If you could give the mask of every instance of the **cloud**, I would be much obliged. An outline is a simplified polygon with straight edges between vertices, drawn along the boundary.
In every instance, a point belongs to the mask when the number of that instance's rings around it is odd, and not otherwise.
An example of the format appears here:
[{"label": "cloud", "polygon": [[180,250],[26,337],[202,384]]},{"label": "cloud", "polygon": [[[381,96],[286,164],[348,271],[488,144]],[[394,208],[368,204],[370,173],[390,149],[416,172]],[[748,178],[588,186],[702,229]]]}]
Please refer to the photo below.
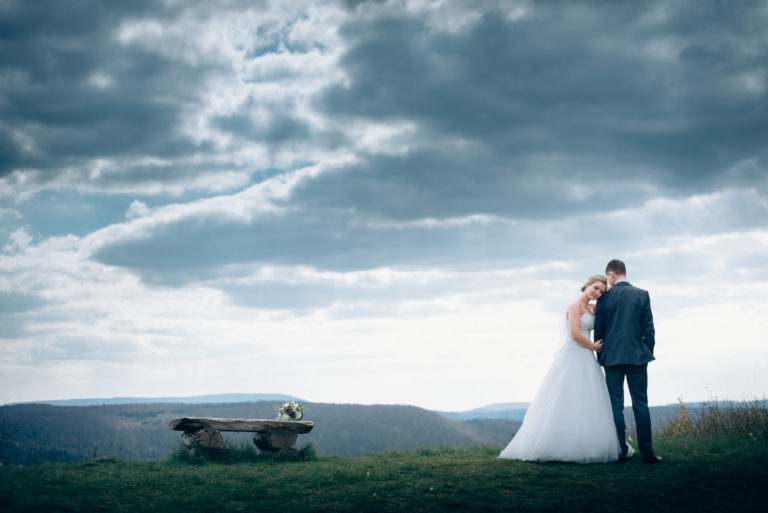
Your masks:
[{"label": "cloud", "polygon": [[[84,396],[97,389],[120,395],[197,393],[187,387],[200,375],[230,391],[246,383],[322,400],[479,406],[477,402],[527,400],[558,342],[561,316],[586,276],[601,271],[608,258],[624,258],[633,281],[650,290],[659,324],[659,366],[655,399],[701,398],[707,380],[734,391],[765,390],[765,351],[754,334],[764,332],[768,205],[766,12],[753,3],[687,2],[390,1],[236,2],[139,2],[123,5],[5,1],[0,7],[0,339],[0,388],[10,400],[37,399],[56,393]],[[723,328],[740,338],[722,359]],[[142,375],[142,380],[112,379],[119,374]]]},{"label": "cloud", "polygon": [[44,305],[45,301],[34,295],[15,292],[0,292],[0,311],[4,314],[11,314],[24,312],[37,309]]},{"label": "cloud", "polygon": [[[414,12],[395,9],[352,19],[340,29],[349,47],[339,62],[347,75],[347,82],[330,86],[316,103],[328,117],[412,123],[417,127],[411,138],[413,151],[399,158],[367,154],[365,163],[344,175],[324,177],[334,181],[317,192],[322,199],[331,190],[340,191],[328,202],[361,197],[358,208],[385,208],[385,215],[410,215],[402,206],[431,210],[440,217],[442,208],[456,208],[454,215],[501,212],[497,202],[536,215],[542,210],[567,213],[580,202],[566,194],[574,176],[587,189],[628,185],[631,191],[625,201],[645,201],[659,190],[707,193],[722,187],[727,179],[742,186],[751,182],[727,174],[727,169],[748,158],[766,175],[766,116],[761,86],[748,87],[739,76],[760,77],[755,84],[767,81],[765,57],[768,52],[755,19],[765,19],[765,11],[745,3],[727,13],[728,23],[718,23],[715,42],[698,22],[719,17],[720,10],[711,2],[701,9],[696,23],[689,20],[690,8],[640,5],[564,4],[527,3],[525,15],[513,20],[488,7],[461,31],[436,30],[432,23],[440,11]],[[378,202],[395,200],[402,202],[385,207]],[[709,60],[692,57],[704,51]],[[426,196],[407,197],[412,190]],[[370,202],[378,190],[388,190]]]},{"label": "cloud", "polygon": [[21,218],[20,212],[12,208],[0,208],[0,220],[6,221],[10,219],[17,219]]},{"label": "cloud", "polygon": [[[206,70],[193,68],[151,53],[124,47],[113,38],[114,24],[123,16],[135,16],[147,11],[146,7],[136,4],[126,9],[104,9],[95,4],[82,3],[68,8],[13,5],[6,11],[5,24],[15,28],[8,34],[3,54],[3,75],[9,78],[2,87],[4,120],[31,141],[31,149],[20,153],[17,164],[20,168],[64,168],[83,159],[152,154],[161,157],[175,156],[194,150],[193,145],[179,137],[177,126],[184,103],[195,95],[185,84],[195,83]],[[100,87],[92,87],[94,76],[101,76]],[[14,167],[4,167],[3,174],[13,172]]]},{"label": "cloud", "polygon": [[[650,275],[673,277],[679,271],[677,262],[662,260],[653,253],[686,251],[690,241],[739,234],[760,233],[768,218],[768,204],[755,189],[737,189],[680,199],[662,197],[607,213],[600,208],[566,217],[537,219],[491,216],[473,216],[396,222],[361,216],[355,211],[342,208],[317,216],[311,211],[290,207],[293,187],[280,194],[278,208],[255,215],[249,211],[254,194],[248,191],[220,201],[209,200],[166,208],[130,223],[109,227],[88,238],[87,244],[100,262],[132,269],[150,283],[181,284],[202,282],[225,289],[235,301],[265,308],[283,308],[295,300],[297,308],[318,307],[348,296],[362,299],[359,282],[299,280],[304,275],[295,269],[327,270],[331,276],[353,276],[373,269],[443,269],[514,268],[536,262],[562,261],[576,258],[586,262],[600,254],[641,254],[650,262],[644,267]],[[283,269],[291,282],[280,282],[272,272],[267,280],[259,269]],[[708,265],[709,256],[690,254],[688,266]],[[396,289],[388,293],[395,297],[409,297],[413,290]],[[728,260],[735,269],[747,269],[750,262],[737,264],[732,254]],[[294,183],[298,185],[324,176],[320,173]],[[592,260],[595,273],[605,262]],[[445,290],[430,284],[435,295]],[[252,271],[262,279],[250,279]]]},{"label": "cloud", "polygon": [[128,210],[125,216],[130,219],[139,217],[143,217],[149,214],[150,210],[145,203],[138,200],[134,200],[130,205]]},{"label": "cloud", "polygon": [[[182,194],[188,191],[223,191],[245,186],[254,171],[308,161],[338,144],[336,135],[312,124],[311,116],[297,99],[333,79],[328,67],[334,62],[333,36],[316,25],[335,12],[330,6],[291,7],[268,3],[238,2],[212,9],[204,4],[158,5],[141,3],[111,8],[84,1],[76,6],[49,8],[10,2],[5,6],[3,59],[0,113],[0,195],[25,198],[42,190],[75,189],[88,192],[119,194]],[[305,151],[299,160],[294,154],[296,143],[306,143],[307,136],[316,139],[317,150]],[[283,145],[293,145],[290,155]]]},{"label": "cloud", "polygon": [[[528,2],[475,2],[458,6],[426,1],[402,4],[382,2],[322,3],[311,6],[264,2],[259,5],[236,2],[216,7],[194,4],[159,6],[140,3],[109,9],[85,2],[53,14],[19,3],[7,5],[8,43],[3,68],[0,145],[5,177],[0,180],[0,195],[27,197],[43,189],[73,188],[88,193],[159,195],[234,191],[247,186],[256,173],[356,153],[360,163],[307,193],[308,202],[341,194],[361,199],[358,209],[373,208],[375,214],[426,217],[503,214],[503,204],[534,215],[563,208],[566,214],[587,201],[570,195],[574,175],[586,190],[614,183],[642,203],[661,189],[704,193],[729,185],[748,185],[755,176],[724,172],[748,161],[759,175],[766,174],[765,131],[765,46],[759,32],[764,12],[746,3],[722,13],[715,3],[621,6]],[[702,31],[698,22],[726,17],[714,33]],[[387,141],[368,135],[400,126]],[[61,23],[63,18],[79,20],[72,26]]]},{"label": "cloud", "polygon": [[3,252],[9,253],[23,251],[28,248],[33,239],[33,238],[24,228],[20,228],[12,233],[11,234],[7,243],[3,247]]}]

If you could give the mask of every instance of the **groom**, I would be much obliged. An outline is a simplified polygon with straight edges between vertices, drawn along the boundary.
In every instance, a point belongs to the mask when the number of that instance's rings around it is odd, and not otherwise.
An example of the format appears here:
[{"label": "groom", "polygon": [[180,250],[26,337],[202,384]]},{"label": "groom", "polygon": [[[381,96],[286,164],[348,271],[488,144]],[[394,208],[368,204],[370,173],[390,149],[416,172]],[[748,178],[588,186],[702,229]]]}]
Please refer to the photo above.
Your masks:
[{"label": "groom", "polygon": [[604,340],[604,346],[598,354],[598,361],[605,369],[606,381],[612,406],[615,425],[622,452],[618,461],[625,461],[628,449],[625,438],[624,401],[624,383],[625,377],[630,393],[637,431],[639,449],[644,463],[658,463],[662,460],[653,453],[651,437],[651,424],[647,396],[647,364],[654,359],[655,333],[648,292],[630,285],[626,280],[626,266],[621,260],[611,260],[606,267],[606,276],[611,288],[598,299],[595,313],[594,340]]}]

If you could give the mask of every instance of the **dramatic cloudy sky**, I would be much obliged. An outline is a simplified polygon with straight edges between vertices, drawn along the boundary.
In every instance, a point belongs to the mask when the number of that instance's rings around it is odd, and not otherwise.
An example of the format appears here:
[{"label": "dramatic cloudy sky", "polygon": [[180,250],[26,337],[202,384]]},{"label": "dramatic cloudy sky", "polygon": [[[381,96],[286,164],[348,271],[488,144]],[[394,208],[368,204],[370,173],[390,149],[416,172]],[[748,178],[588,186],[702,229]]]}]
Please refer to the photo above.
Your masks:
[{"label": "dramatic cloudy sky", "polygon": [[223,392],[280,392],[315,401],[412,404],[437,409],[464,409],[490,403],[531,399],[560,341],[563,313],[585,279],[616,256],[627,261],[630,281],[650,291],[657,329],[657,361],[651,364],[649,396],[652,404],[720,397],[748,399],[768,394],[768,4],[749,1],[446,1],[137,0],[129,2],[0,0],[0,402],[80,397],[195,395]]}]

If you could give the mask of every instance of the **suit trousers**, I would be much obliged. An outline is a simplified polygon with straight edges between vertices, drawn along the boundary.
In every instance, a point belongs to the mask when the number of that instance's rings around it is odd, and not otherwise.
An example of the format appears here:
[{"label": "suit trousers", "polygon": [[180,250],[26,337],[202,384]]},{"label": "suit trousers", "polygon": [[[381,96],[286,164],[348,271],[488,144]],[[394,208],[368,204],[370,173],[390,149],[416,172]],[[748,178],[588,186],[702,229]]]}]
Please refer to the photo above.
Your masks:
[{"label": "suit trousers", "polygon": [[647,395],[647,364],[639,365],[632,365],[624,364],[605,367],[605,376],[613,412],[614,421],[621,448],[622,454],[626,455],[627,451],[625,436],[624,401],[624,382],[625,376],[631,398],[637,433],[639,451],[644,457],[653,455],[651,436],[651,423]]}]

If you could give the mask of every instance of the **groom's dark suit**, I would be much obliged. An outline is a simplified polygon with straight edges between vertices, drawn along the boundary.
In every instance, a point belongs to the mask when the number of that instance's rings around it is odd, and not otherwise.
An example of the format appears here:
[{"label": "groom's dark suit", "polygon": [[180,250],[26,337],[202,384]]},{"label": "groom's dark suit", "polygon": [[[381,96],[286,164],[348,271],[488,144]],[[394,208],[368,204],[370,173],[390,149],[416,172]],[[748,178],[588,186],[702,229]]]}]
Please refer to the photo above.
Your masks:
[{"label": "groom's dark suit", "polygon": [[636,423],[639,449],[644,458],[653,458],[651,439],[651,424],[647,396],[647,363],[655,359],[653,353],[655,342],[655,333],[648,292],[621,281],[600,297],[596,305],[594,335],[595,340],[603,339],[604,345],[598,356],[599,363],[605,367],[606,380],[613,411],[614,420],[623,455],[627,452],[625,433],[623,385],[626,376]]}]

